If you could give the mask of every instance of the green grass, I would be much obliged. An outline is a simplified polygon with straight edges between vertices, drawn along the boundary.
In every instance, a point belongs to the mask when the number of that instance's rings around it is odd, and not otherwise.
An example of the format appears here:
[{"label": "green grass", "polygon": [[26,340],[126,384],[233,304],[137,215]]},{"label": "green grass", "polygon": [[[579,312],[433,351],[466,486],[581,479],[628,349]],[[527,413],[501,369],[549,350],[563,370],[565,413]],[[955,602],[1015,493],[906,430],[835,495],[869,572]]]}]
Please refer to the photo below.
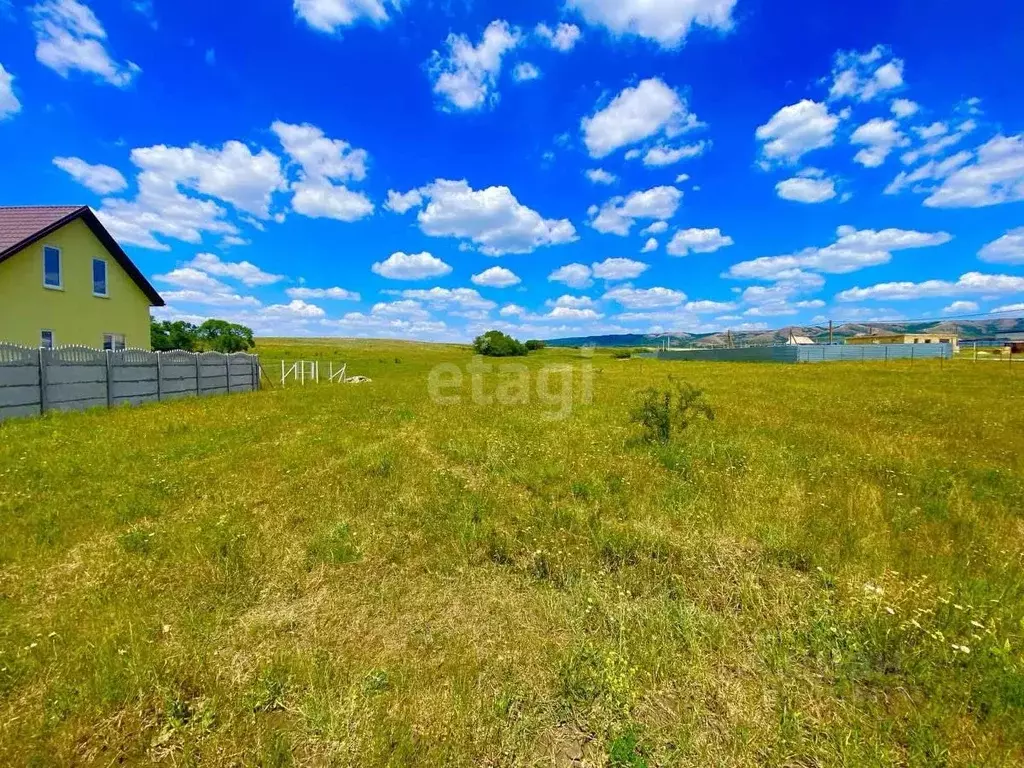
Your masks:
[{"label": "green grass", "polygon": [[[1024,761],[1024,375],[1010,367],[956,362],[787,366],[615,360],[609,350],[593,358],[594,396],[561,421],[544,419],[545,405],[475,405],[466,380],[461,404],[432,403],[426,381],[435,364],[471,360],[467,348],[376,342],[280,342],[260,344],[268,373],[284,358],[344,361],[373,384],[308,386],[0,424],[0,765],[85,764],[443,766],[580,765],[1014,765]],[[666,445],[644,443],[628,416],[641,389],[665,385],[671,374],[702,388],[716,420],[696,422]],[[530,368],[581,362],[573,350],[545,350],[524,360]],[[489,390],[509,377],[493,374]]]}]

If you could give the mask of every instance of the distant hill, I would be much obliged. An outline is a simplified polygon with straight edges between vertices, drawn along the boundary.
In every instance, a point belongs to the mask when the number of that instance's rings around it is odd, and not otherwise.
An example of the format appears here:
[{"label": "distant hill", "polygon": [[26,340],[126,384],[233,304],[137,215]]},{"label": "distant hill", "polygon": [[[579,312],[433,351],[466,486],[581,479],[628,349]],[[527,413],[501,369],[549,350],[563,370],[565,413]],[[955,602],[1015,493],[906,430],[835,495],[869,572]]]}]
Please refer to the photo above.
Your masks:
[{"label": "distant hill", "polygon": [[[942,321],[907,323],[892,322],[878,323],[847,323],[833,328],[833,340],[838,341],[857,335],[880,335],[900,333],[956,333],[963,341],[1012,332],[1024,332],[1024,317],[969,321]],[[603,335],[546,340],[546,345],[554,347],[572,347],[592,345],[602,347],[656,347],[662,345],[666,336],[670,337],[672,346],[726,346],[729,342],[730,333],[722,332],[707,334],[694,334],[681,332],[656,335],[638,334]],[[791,335],[806,336],[817,342],[827,343],[829,339],[827,326],[788,326],[775,330],[731,331],[732,344],[765,345],[785,343]]]}]

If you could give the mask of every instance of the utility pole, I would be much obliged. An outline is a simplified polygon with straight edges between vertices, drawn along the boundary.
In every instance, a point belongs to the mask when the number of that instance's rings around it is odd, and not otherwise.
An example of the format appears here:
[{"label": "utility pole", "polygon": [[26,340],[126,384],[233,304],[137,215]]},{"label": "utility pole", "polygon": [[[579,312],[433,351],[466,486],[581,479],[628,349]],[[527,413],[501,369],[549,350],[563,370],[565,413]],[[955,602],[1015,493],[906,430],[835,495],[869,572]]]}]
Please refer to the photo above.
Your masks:
[{"label": "utility pole", "polygon": [[833,345],[833,321],[829,319],[829,345]]}]

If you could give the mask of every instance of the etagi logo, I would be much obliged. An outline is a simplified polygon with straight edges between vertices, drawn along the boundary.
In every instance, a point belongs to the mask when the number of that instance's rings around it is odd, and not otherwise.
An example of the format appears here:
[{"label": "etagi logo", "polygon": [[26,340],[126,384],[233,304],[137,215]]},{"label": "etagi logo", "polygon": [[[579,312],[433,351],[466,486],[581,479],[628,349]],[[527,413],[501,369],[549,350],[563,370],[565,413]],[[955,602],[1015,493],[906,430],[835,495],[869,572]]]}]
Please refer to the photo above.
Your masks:
[{"label": "etagi logo", "polygon": [[469,401],[476,405],[525,406],[537,403],[542,406],[539,412],[542,418],[552,421],[565,419],[571,414],[574,403],[589,404],[593,403],[593,348],[586,347],[581,350],[579,362],[570,363],[551,363],[536,367],[514,362],[493,363],[478,354],[464,368],[450,362],[433,367],[428,376],[428,393],[433,403],[450,405],[462,403],[466,396],[465,383],[469,380]]}]

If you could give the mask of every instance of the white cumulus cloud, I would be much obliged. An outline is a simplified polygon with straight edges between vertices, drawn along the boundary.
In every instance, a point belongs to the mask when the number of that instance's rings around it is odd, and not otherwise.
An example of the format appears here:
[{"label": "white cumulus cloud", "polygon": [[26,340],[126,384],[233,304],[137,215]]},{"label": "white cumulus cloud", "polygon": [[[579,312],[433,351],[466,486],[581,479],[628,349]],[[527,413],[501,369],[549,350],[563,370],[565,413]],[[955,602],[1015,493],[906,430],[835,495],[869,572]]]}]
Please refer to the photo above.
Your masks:
[{"label": "white cumulus cloud", "polygon": [[13,84],[14,76],[11,74],[0,63],[0,121],[7,119],[21,111],[21,104],[13,90]]},{"label": "white cumulus cloud", "polygon": [[294,287],[286,289],[285,293],[289,298],[298,299],[325,299],[345,301],[360,301],[361,297],[359,293],[351,291],[339,287],[321,288]]},{"label": "white cumulus cloud", "polygon": [[905,145],[908,141],[899,129],[897,121],[874,118],[855,129],[850,140],[853,145],[859,145],[864,147],[854,157],[855,162],[869,168],[879,167],[895,147]]},{"label": "white cumulus cloud", "polygon": [[694,144],[672,147],[661,145],[653,147],[645,154],[643,161],[645,166],[652,167],[660,167],[675,164],[683,160],[689,159],[700,156],[707,148],[709,142],[701,141]]},{"label": "white cumulus cloud", "polygon": [[1005,275],[992,275],[975,272],[963,274],[956,282],[941,280],[930,280],[918,283],[910,282],[897,282],[883,283],[864,288],[857,287],[837,293],[836,300],[843,302],[852,302],[866,300],[909,300],[939,297],[954,297],[964,295],[976,295],[991,296],[1012,294],[1024,292],[1024,277]]},{"label": "white cumulus cloud", "polygon": [[513,286],[521,283],[521,279],[511,271],[505,268],[496,266],[488,269],[471,277],[471,281],[476,285],[497,288],[504,288]]},{"label": "white cumulus cloud", "polygon": [[53,159],[53,164],[66,172],[78,183],[97,194],[109,194],[123,191],[129,185],[123,175],[115,168],[103,164],[93,165],[77,157],[57,157]]},{"label": "white cumulus cloud", "polygon": [[216,255],[211,253],[200,253],[185,265],[212,275],[234,279],[250,287],[274,284],[285,279],[283,275],[267,273],[248,261],[232,262],[225,262]]},{"label": "white cumulus cloud", "polygon": [[1024,133],[1009,137],[997,135],[976,150],[971,161],[949,174],[924,202],[925,206],[940,208],[968,208],[988,206],[1024,200]]},{"label": "white cumulus cloud", "polygon": [[952,240],[952,236],[945,232],[928,233],[891,228],[878,231],[872,230],[858,230],[851,226],[840,226],[837,230],[837,239],[835,243],[822,248],[811,247],[790,255],[760,258],[733,264],[727,274],[735,279],[776,280],[798,271],[805,270],[833,274],[843,274],[891,262],[893,251],[942,245]]},{"label": "white cumulus cloud", "polygon": [[401,0],[294,0],[294,9],[297,16],[302,19],[312,28],[325,33],[333,33],[344,27],[349,26],[364,18],[379,25],[389,21],[388,6],[397,11],[401,9]]},{"label": "white cumulus cloud", "polygon": [[590,169],[585,172],[585,174],[592,183],[609,185],[617,181],[617,176],[600,168],[595,169]]},{"label": "white cumulus cloud", "polygon": [[978,255],[981,260],[989,263],[1006,264],[1024,264],[1024,226],[1009,231],[999,238],[987,244],[979,251]]},{"label": "white cumulus cloud", "polygon": [[891,105],[891,111],[894,116],[900,119],[912,116],[919,111],[919,105],[915,102],[911,100],[903,98],[898,98],[893,101]]},{"label": "white cumulus cloud", "polygon": [[677,306],[686,301],[687,296],[683,292],[662,287],[656,287],[645,289],[638,289],[628,285],[608,290],[602,298],[616,302],[629,309],[650,309],[655,308]]},{"label": "white cumulus cloud", "polygon": [[893,58],[888,47],[879,45],[867,52],[844,51],[836,52],[832,74],[833,80],[830,90],[830,98],[837,99],[848,98],[860,101],[867,101],[903,85],[904,62],[897,58]]},{"label": "white cumulus cloud", "polygon": [[548,280],[552,282],[560,282],[570,287],[579,289],[588,287],[593,284],[592,275],[592,270],[586,265],[577,263],[573,263],[561,267],[555,270],[548,276]]},{"label": "white cumulus cloud", "polygon": [[667,245],[666,249],[669,254],[675,256],[685,256],[691,253],[713,253],[724,247],[732,246],[734,242],[730,236],[723,235],[719,228],[703,229],[692,228],[678,231]]},{"label": "white cumulus cloud", "polygon": [[522,35],[519,29],[511,26],[505,20],[495,20],[487,26],[479,43],[475,47],[466,35],[449,34],[446,42],[447,52],[434,51],[428,67],[433,83],[434,93],[442,97],[445,107],[458,110],[476,110],[496,102],[497,96],[495,90],[504,55],[522,42]]},{"label": "white cumulus cloud", "polygon": [[291,183],[290,187],[293,192],[292,207],[296,213],[311,218],[326,218],[347,222],[354,222],[373,213],[374,207],[365,194],[350,189],[342,182],[365,180],[368,155],[365,150],[354,148],[344,140],[328,138],[320,128],[309,124],[291,124],[277,121],[271,126],[286,152],[300,168],[298,180]]},{"label": "white cumulus cloud", "polygon": [[832,199],[836,196],[835,181],[825,176],[824,172],[815,168],[806,168],[794,177],[777,182],[775,189],[777,194],[780,198],[792,201],[810,204],[820,203]]},{"label": "white cumulus cloud", "polygon": [[830,146],[834,143],[836,129],[840,121],[839,117],[830,113],[828,107],[824,104],[805,99],[795,104],[784,107],[774,114],[769,121],[756,129],[755,136],[762,144],[762,152],[767,161],[777,161],[796,162],[807,152]]},{"label": "white cumulus cloud", "polygon": [[[456,237],[470,242],[486,255],[499,256],[510,253],[529,253],[540,247],[571,242],[577,239],[576,229],[568,219],[545,219],[537,212],[520,203],[507,186],[495,186],[480,190],[473,190],[466,181],[438,179],[416,191],[420,205],[426,203],[418,215],[419,228],[427,235],[441,237]],[[412,193],[397,197],[407,200]]]},{"label": "white cumulus cloud", "polygon": [[130,61],[120,63],[112,59],[104,44],[108,34],[92,10],[86,5],[75,0],[45,0],[30,8],[36,39],[36,57],[39,62],[66,78],[75,70],[90,74],[103,81],[120,88],[127,87],[141,70],[136,64]]},{"label": "white cumulus cloud", "polygon": [[538,67],[531,63],[527,62],[523,62],[516,65],[513,71],[513,79],[518,82],[524,82],[534,80],[541,77],[541,73]]},{"label": "white cumulus cloud", "polygon": [[607,106],[581,121],[581,129],[591,157],[601,158],[619,149],[658,135],[672,138],[701,125],[695,114],[689,111],[686,101],[674,90],[656,77],[639,82],[638,86],[625,88]]},{"label": "white cumulus cloud", "polygon": [[396,280],[419,280],[432,277],[442,276],[451,273],[452,267],[430,253],[407,254],[403,252],[395,252],[384,261],[374,263],[371,268],[372,272],[386,278]]},{"label": "white cumulus cloud", "polygon": [[623,236],[627,236],[637,219],[650,219],[665,221],[674,217],[684,194],[675,187],[661,186],[642,191],[636,191],[625,197],[621,196],[613,197],[600,207],[592,206],[589,212],[592,218],[590,224],[596,230],[604,234],[612,233]]},{"label": "white cumulus cloud", "polygon": [[639,276],[649,268],[649,264],[626,258],[618,257],[614,258],[608,258],[603,261],[592,264],[592,272],[594,277],[608,282],[634,279]]},{"label": "white cumulus cloud", "polygon": [[614,36],[633,35],[651,40],[666,48],[674,48],[681,45],[694,25],[725,32],[732,28],[732,11],[737,0],[568,0],[567,6],[578,10],[589,24],[604,27]]},{"label": "white cumulus cloud", "polygon": [[564,53],[573,49],[581,36],[580,28],[574,24],[560,22],[554,30],[542,22],[535,27],[535,33],[547,42],[553,48]]}]

